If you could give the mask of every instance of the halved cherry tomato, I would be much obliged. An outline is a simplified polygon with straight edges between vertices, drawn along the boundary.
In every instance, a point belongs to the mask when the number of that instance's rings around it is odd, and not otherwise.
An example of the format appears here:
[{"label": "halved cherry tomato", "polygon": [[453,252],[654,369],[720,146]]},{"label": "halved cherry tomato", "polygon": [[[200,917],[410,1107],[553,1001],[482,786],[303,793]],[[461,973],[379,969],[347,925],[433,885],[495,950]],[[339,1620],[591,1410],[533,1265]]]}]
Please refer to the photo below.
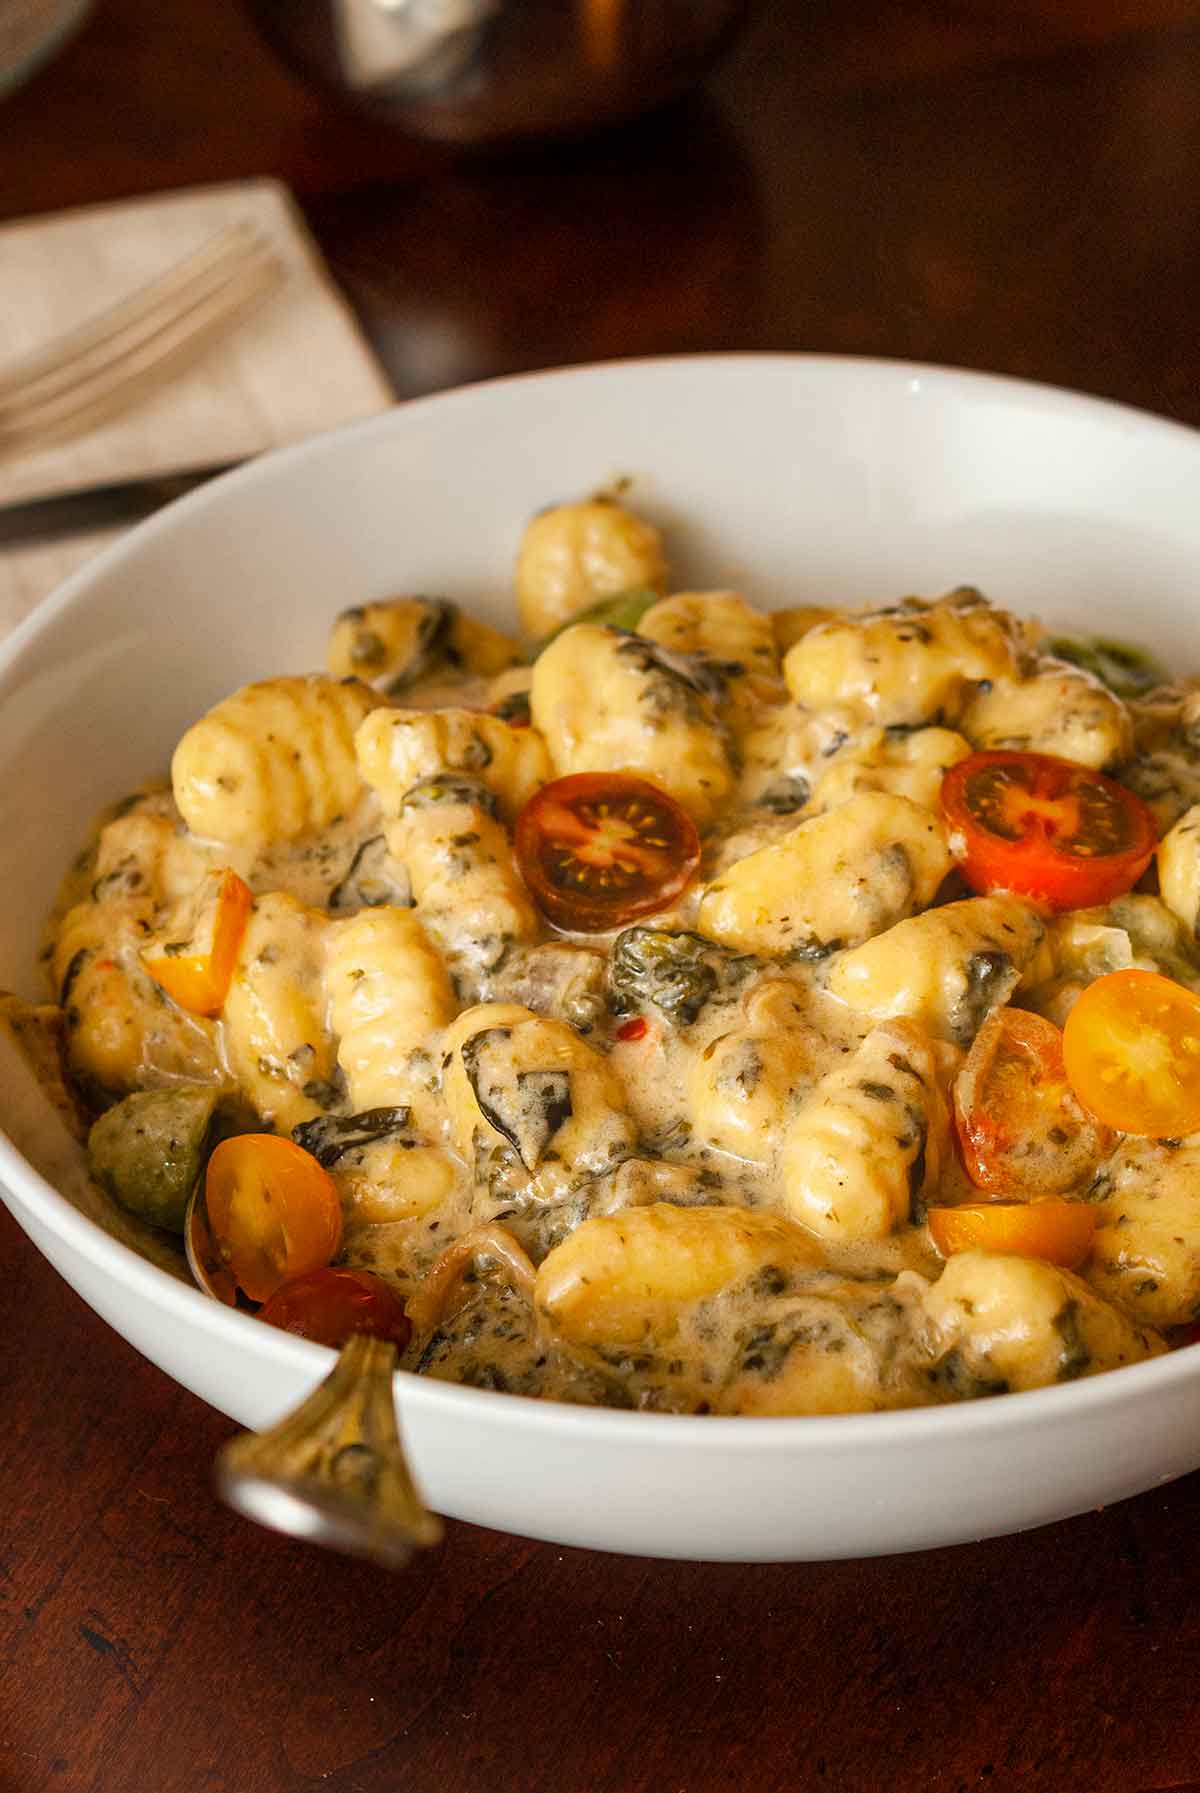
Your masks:
[{"label": "halved cherry tomato", "polygon": [[695,824],[679,804],[649,781],[627,773],[581,773],[557,779],[540,789],[515,820],[514,841],[519,868],[538,905],[554,925],[567,931],[606,932],[664,907],[684,889],[699,865],[700,843]]},{"label": "halved cherry tomato", "polygon": [[1127,1133],[1155,1137],[1180,1136],[1200,1129],[1200,996],[1158,973],[1132,969],[1109,973],[1088,986],[1073,1005],[1064,1030],[1064,1063],[1075,1093],[1086,1108],[1110,1126]]},{"label": "halved cherry tomato", "polygon": [[315,1158],[288,1139],[268,1134],[247,1134],[226,1139],[213,1151],[206,1172],[205,1197],[210,1233],[219,1256],[228,1265],[239,1287],[253,1300],[266,1301],[286,1280],[327,1266],[340,1248],[342,1225],[341,1207],[335,1184]]},{"label": "halved cherry tomato", "polygon": [[253,902],[252,891],[234,871],[226,869],[207,880],[189,918],[183,925],[183,937],[155,942],[140,955],[147,972],[179,1006],[197,1015],[216,1016],[223,1007]]},{"label": "halved cherry tomato", "polygon": [[289,1332],[340,1349],[351,1335],[365,1334],[392,1342],[400,1352],[407,1346],[413,1331],[401,1300],[383,1280],[368,1271],[345,1267],[325,1267],[294,1278],[281,1285],[259,1310],[258,1318]]},{"label": "halved cherry tomato", "polygon": [[1111,1134],[1078,1101],[1067,1078],[1061,1030],[1035,1013],[1006,1007],[993,1013],[979,1031],[954,1085],[954,1109],[964,1166],[973,1183],[993,1193],[1032,1196],[1061,1194],[1080,1185],[1111,1146]]},{"label": "halved cherry tomato", "polygon": [[951,833],[951,843],[968,883],[981,894],[1002,888],[1060,910],[1103,904],[1130,890],[1150,862],[1158,837],[1153,814],[1139,796],[1094,769],[1049,755],[1012,751],[974,752],[949,770],[942,784],[942,808]]},{"label": "halved cherry tomato", "polygon": [[1069,1269],[1082,1263],[1090,1251],[1097,1223],[1096,1209],[1084,1203],[1049,1199],[1029,1202],[991,1202],[929,1209],[927,1219],[932,1240],[943,1258],[968,1249],[1041,1259]]}]

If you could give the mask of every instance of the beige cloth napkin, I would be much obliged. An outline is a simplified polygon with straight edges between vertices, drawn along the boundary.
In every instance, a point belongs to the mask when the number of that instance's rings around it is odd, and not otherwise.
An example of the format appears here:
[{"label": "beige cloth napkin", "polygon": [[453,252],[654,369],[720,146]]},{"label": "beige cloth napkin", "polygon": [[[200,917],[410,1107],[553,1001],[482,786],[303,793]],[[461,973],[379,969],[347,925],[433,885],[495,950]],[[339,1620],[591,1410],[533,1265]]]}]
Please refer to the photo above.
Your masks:
[{"label": "beige cloth napkin", "polygon": [[[126,203],[100,205],[0,226],[0,367],[113,303],[235,222],[250,221],[273,244],[287,272],[279,291],[169,384],[112,420],[74,439],[0,462],[0,504],[142,476],[173,473],[252,455],[381,410],[394,401],[393,390],[323,262],[287,188],[270,179],[193,189]],[[57,583],[121,531],[0,548],[0,635],[6,633]]]}]

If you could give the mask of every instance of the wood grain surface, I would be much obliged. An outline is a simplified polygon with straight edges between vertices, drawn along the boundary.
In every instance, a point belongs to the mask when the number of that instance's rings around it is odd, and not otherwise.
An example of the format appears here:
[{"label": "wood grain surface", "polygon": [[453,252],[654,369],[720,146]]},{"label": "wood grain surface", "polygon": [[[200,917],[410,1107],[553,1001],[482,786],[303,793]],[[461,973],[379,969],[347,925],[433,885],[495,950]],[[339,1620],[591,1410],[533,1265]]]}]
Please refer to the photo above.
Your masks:
[{"label": "wood grain surface", "polygon": [[[590,1556],[454,1525],[440,1553],[396,1579],[255,1532],[213,1503],[209,1464],[230,1427],[143,1362],[94,1317],[0,1213],[0,1790],[11,1793],[665,1793],[928,1790],[938,1793],[1199,1793],[1200,1477],[1031,1535],[904,1558],[828,1565],[717,1567]],[[63,57],[0,107],[0,217],[202,181],[271,173],[289,180],[402,395],[538,365],[665,351],[789,347],[915,357],[1066,383],[1200,423],[1200,0],[776,0],[704,93],[610,139],[487,160],[459,160],[350,119],[279,69],[230,0],[102,0]]]}]

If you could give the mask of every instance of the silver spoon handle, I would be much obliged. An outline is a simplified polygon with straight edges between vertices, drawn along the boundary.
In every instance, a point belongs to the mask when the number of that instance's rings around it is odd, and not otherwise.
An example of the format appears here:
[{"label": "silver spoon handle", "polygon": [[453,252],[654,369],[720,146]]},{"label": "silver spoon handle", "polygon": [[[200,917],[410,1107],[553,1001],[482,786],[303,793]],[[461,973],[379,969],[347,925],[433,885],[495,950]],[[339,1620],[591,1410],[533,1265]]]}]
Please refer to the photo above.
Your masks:
[{"label": "silver spoon handle", "polygon": [[406,1463],[397,1426],[392,1383],[397,1351],[391,1343],[357,1334],[347,1341],[332,1372],[304,1403],[267,1433],[242,1435],[223,1447],[214,1465],[218,1493],[234,1510],[278,1532],[321,1544],[395,1568],[405,1567],[415,1550],[437,1544],[443,1535],[442,1522],[424,1507]]}]

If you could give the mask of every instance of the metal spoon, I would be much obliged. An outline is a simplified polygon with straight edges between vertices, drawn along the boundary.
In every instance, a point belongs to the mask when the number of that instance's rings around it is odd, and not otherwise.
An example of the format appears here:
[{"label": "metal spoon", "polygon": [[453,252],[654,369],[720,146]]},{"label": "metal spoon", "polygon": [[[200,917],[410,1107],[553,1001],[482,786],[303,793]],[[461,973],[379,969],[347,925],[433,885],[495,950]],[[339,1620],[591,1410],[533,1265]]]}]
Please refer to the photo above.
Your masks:
[{"label": "metal spoon", "polygon": [[[408,1564],[415,1550],[435,1546],[444,1535],[441,1520],[425,1508],[407,1465],[398,1430],[393,1389],[396,1349],[391,1342],[354,1334],[342,1348],[333,1371],[301,1405],[268,1432],[243,1434],[222,1448],[215,1463],[217,1493],[236,1511],[276,1531],[398,1569]],[[184,1234],[188,1264],[200,1289],[225,1305],[236,1305],[236,1285],[211,1238],[201,1182],[189,1201]]]}]

